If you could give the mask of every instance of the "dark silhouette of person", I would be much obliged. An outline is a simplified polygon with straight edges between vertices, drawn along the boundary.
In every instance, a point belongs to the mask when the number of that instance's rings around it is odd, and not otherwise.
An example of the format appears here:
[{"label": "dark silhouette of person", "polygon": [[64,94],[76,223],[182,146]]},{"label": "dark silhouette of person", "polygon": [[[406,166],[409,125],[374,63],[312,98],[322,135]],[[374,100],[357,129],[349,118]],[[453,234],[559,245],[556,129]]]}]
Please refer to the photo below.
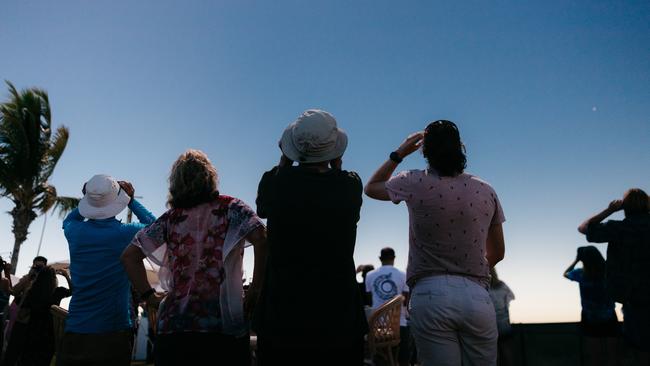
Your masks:
[{"label": "dark silhouette of person", "polygon": [[[607,250],[606,280],[608,290],[615,301],[623,304],[624,323],[623,328],[623,335],[628,345],[632,347],[638,364],[650,365],[650,304],[650,277],[647,272],[647,266],[650,261],[650,204],[647,193],[637,187],[627,191],[622,199],[612,201],[606,209],[588,219],[579,226],[578,231],[586,235],[587,241],[595,243],[608,243]],[[611,215],[620,210],[624,211],[625,219],[603,221]]]},{"label": "dark silhouette of person", "polygon": [[305,364],[334,365],[363,365],[364,336],[368,328],[361,295],[356,279],[353,255],[356,241],[356,232],[362,200],[362,183],[358,174],[342,170],[342,156],[347,145],[347,136],[337,126],[332,114],[319,110],[307,110],[285,130],[280,143],[282,155],[279,165],[264,174],[259,184],[257,201],[257,212],[260,217],[267,218],[269,251],[265,281],[253,321],[253,328],[258,336],[258,361],[260,366]]}]

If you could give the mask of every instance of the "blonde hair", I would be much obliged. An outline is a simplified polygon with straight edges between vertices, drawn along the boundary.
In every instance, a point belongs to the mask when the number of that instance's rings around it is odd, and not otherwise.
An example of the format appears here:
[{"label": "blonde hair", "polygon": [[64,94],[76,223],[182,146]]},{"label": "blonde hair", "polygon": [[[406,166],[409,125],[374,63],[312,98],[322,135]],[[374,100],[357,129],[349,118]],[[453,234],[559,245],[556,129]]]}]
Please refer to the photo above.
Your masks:
[{"label": "blonde hair", "polygon": [[172,208],[190,208],[213,200],[217,198],[219,194],[217,187],[218,177],[216,169],[212,164],[206,154],[199,150],[190,149],[179,156],[179,157],[172,166],[169,178],[169,189],[168,206]]}]

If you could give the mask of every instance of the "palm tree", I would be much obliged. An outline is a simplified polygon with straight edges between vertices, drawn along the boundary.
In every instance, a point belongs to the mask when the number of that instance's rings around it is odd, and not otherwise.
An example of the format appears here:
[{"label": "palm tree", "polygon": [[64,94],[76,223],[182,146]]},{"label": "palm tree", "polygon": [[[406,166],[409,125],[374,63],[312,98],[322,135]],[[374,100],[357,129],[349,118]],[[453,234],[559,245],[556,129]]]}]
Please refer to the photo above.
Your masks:
[{"label": "palm tree", "polygon": [[51,111],[47,92],[38,88],[29,88],[19,92],[11,82],[7,81],[10,95],[8,101],[0,104],[0,197],[7,197],[13,201],[15,207],[9,212],[13,219],[13,232],[15,240],[11,261],[14,273],[17,265],[21,245],[27,240],[29,226],[37,216],[37,212],[42,215],[55,206],[62,212],[75,208],[78,200],[70,197],[58,197],[55,186],[49,185],[48,181],[66,147],[70,131],[62,125],[52,134]]}]

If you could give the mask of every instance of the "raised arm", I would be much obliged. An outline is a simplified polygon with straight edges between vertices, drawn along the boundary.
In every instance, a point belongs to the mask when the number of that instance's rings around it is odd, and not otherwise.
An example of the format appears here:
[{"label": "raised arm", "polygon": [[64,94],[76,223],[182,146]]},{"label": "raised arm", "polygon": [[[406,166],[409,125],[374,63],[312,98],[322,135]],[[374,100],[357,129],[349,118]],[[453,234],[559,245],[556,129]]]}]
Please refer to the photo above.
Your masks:
[{"label": "raised arm", "polygon": [[586,235],[589,225],[596,223],[600,223],[608,217],[614,213],[622,209],[623,201],[621,200],[613,200],[606,209],[584,221],[578,228],[579,232]]},{"label": "raised arm", "polygon": [[576,256],[576,258],[565,271],[564,270],[563,276],[568,279],[571,279],[569,275],[570,272],[573,271],[576,265],[579,261],[579,260]]},{"label": "raised arm", "polygon": [[[386,182],[390,179],[398,164],[398,162],[388,159],[379,167],[371,177],[363,190],[367,196],[378,200],[389,201],[390,198],[386,189]],[[398,156],[399,161],[419,149],[422,144],[423,132],[417,132],[406,138],[406,139],[395,152]]]},{"label": "raised arm", "polygon": [[136,216],[141,224],[145,225],[149,225],[153,223],[157,218],[138,201],[136,199],[132,199],[130,203],[129,202],[129,207]]},{"label": "raised arm", "polygon": [[62,270],[57,270],[56,273],[64,277],[65,278],[69,289],[71,294],[73,292],[73,288],[72,281],[71,282],[70,276],[67,270],[61,269]]},{"label": "raised arm", "polygon": [[266,270],[268,251],[266,228],[262,226],[259,226],[246,237],[246,240],[253,244],[254,252],[254,264],[253,279],[244,299],[244,310],[250,320],[255,306],[258,300],[264,281]]},{"label": "raised arm", "polygon": [[131,199],[128,206],[136,216],[141,224],[149,225],[155,221],[156,217],[134,198],[135,196],[135,190],[133,186],[130,182],[126,181],[118,181],[120,186],[127,194]]},{"label": "raised arm", "polygon": [[12,294],[16,297],[22,296],[25,291],[30,287],[32,282],[35,277],[34,273],[31,269],[30,272],[26,275],[22,277],[21,278],[12,288]]},{"label": "raised arm", "polygon": [[487,241],[486,246],[486,257],[490,267],[493,267],[504,258],[505,252],[505,245],[502,224],[492,224],[488,231]]}]

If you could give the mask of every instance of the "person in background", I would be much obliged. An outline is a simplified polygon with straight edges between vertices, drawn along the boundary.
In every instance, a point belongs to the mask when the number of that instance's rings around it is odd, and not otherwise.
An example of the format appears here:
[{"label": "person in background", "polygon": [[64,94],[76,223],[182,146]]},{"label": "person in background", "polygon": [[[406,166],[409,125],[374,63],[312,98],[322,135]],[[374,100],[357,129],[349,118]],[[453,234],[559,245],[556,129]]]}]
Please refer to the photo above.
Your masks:
[{"label": "person in background", "polygon": [[60,296],[70,295],[69,290],[64,287],[58,287],[58,283],[55,270],[51,266],[46,266],[41,269],[29,288],[23,295],[23,300],[19,312],[19,316],[12,330],[3,365],[8,366],[19,365],[42,366],[49,366],[55,349],[52,317],[49,308],[61,301]]},{"label": "person in background", "polygon": [[[217,188],[217,171],[205,154],[197,150],[188,150],[179,157],[173,165],[169,179],[169,210],[150,226],[139,232],[122,255],[122,261],[135,290],[152,306],[159,304],[154,356],[155,366],[220,364],[232,366],[250,366],[250,339],[247,319],[256,303],[265,271],[266,255],[266,231],[264,225],[251,208],[239,199],[220,194]],[[252,282],[244,298],[242,282],[244,247],[247,241],[254,246],[254,270]],[[143,262],[145,256],[161,267],[159,273],[161,284],[168,292],[165,296],[155,292],[148,283]]]},{"label": "person in background", "polygon": [[[493,188],[486,182],[475,176],[464,173],[467,159],[457,126],[451,121],[439,120],[429,124],[424,131],[411,134],[373,174],[365,188],[366,193],[370,198],[398,203],[405,201],[409,211],[409,253],[407,271],[407,282],[411,290],[410,307],[411,331],[414,337],[420,362],[423,366],[440,365],[495,365],[497,356],[497,333],[495,312],[488,293],[490,268],[503,259],[505,250],[502,225],[505,219],[501,205]],[[409,170],[391,177],[401,160],[421,148],[428,163],[428,168]]]},{"label": "person in background", "polygon": [[[364,357],[364,336],[368,329],[361,296],[356,279],[353,255],[355,247],[357,226],[362,202],[362,185],[360,177],[356,173],[342,170],[342,157],[347,145],[347,135],[338,127],[335,119],[330,113],[320,110],[307,110],[284,130],[280,143],[282,155],[279,165],[264,174],[259,184],[257,200],[257,211],[260,217],[267,218],[269,245],[268,269],[259,305],[252,322],[258,337],[258,360],[260,366],[285,365],[362,365]],[[306,269],[303,263],[310,263]]]},{"label": "person in background", "polygon": [[372,299],[371,295],[366,290],[366,280],[368,272],[369,272],[375,269],[372,264],[368,264],[364,265],[359,265],[356,270],[356,273],[361,273],[362,282],[358,283],[359,288],[363,298],[363,305],[370,307],[372,304]]},{"label": "person in background", "polygon": [[24,276],[13,286],[12,294],[19,303],[22,296],[29,288],[33,282],[36,278],[38,274],[47,264],[47,258],[42,256],[38,256],[33,259],[32,265],[28,274]]},{"label": "person in background", "polygon": [[[11,295],[15,296],[7,311],[7,315],[8,321],[6,325],[4,335],[7,342],[7,346],[3,357],[13,359],[19,354],[18,347],[23,344],[27,330],[26,326],[18,325],[18,330],[14,332],[14,327],[17,322],[24,325],[28,323],[28,317],[29,311],[21,311],[21,307],[25,294],[31,287],[40,272],[47,264],[47,259],[42,256],[38,256],[33,259],[29,272],[18,281],[11,289]],[[12,343],[10,340],[12,337],[16,339]]]},{"label": "person in background", "polygon": [[491,277],[489,293],[495,309],[498,335],[498,351],[497,364],[500,366],[515,366],[514,351],[514,335],[510,321],[509,312],[509,305],[511,301],[515,299],[514,294],[505,282],[500,280],[494,267],[490,268]]},{"label": "person in background", "polygon": [[0,277],[0,360],[2,360],[3,355],[4,343],[5,321],[8,317],[9,301],[12,289],[11,274],[11,264],[4,261],[5,260],[0,256],[0,269],[2,272],[3,277]]},{"label": "person in background", "polygon": [[[131,301],[129,281],[120,260],[120,256],[137,232],[153,222],[156,218],[134,198],[134,187],[128,182],[118,181],[108,175],[96,175],[85,184],[82,190],[84,195],[77,208],[72,211],[63,222],[64,233],[69,245],[70,259],[70,273],[74,289],[70,303],[60,352],[57,356],[57,366],[103,365],[110,366],[130,365],[133,339],[130,305]],[[115,217],[128,206],[141,222],[124,224]]]},{"label": "person in background", "polygon": [[[589,218],[578,227],[579,232],[585,234],[588,242],[597,243],[608,243],[607,250],[607,260],[605,277],[608,290],[614,301],[623,303],[623,335],[627,343],[633,350],[637,364],[645,366],[650,365],[650,302],[650,278],[647,274],[647,266],[650,261],[650,204],[647,193],[637,187],[626,191],[622,200],[614,200],[601,212]],[[609,220],[603,223],[606,218],[620,210],[624,211],[625,218],[621,220]]]},{"label": "person in background", "polygon": [[393,249],[389,247],[381,249],[379,258],[382,264],[379,268],[368,273],[366,280],[366,290],[371,300],[371,305],[374,310],[401,293],[405,299],[400,315],[400,340],[398,361],[401,366],[405,366],[409,364],[411,352],[411,347],[410,342],[411,338],[407,320],[407,315],[406,304],[408,304],[409,293],[409,289],[406,283],[406,274],[398,269],[394,267],[395,253]]},{"label": "person in background", "polygon": [[[605,260],[595,246],[587,246],[578,248],[576,258],[564,272],[564,277],[579,284],[582,309],[581,314],[581,330],[585,344],[583,356],[587,365],[600,365],[602,361],[607,365],[614,365],[616,361],[616,343],[619,332],[618,320],[615,311],[615,304],[607,290],[605,278]],[[578,262],[582,262],[582,268],[574,268]]]},{"label": "person in background", "polygon": [[72,296],[73,287],[70,276],[67,270],[62,269],[55,270],[56,275],[61,275],[65,279],[67,284],[67,288],[65,287],[59,286],[55,288],[52,301],[53,305],[60,306],[62,299],[68,297]]}]

